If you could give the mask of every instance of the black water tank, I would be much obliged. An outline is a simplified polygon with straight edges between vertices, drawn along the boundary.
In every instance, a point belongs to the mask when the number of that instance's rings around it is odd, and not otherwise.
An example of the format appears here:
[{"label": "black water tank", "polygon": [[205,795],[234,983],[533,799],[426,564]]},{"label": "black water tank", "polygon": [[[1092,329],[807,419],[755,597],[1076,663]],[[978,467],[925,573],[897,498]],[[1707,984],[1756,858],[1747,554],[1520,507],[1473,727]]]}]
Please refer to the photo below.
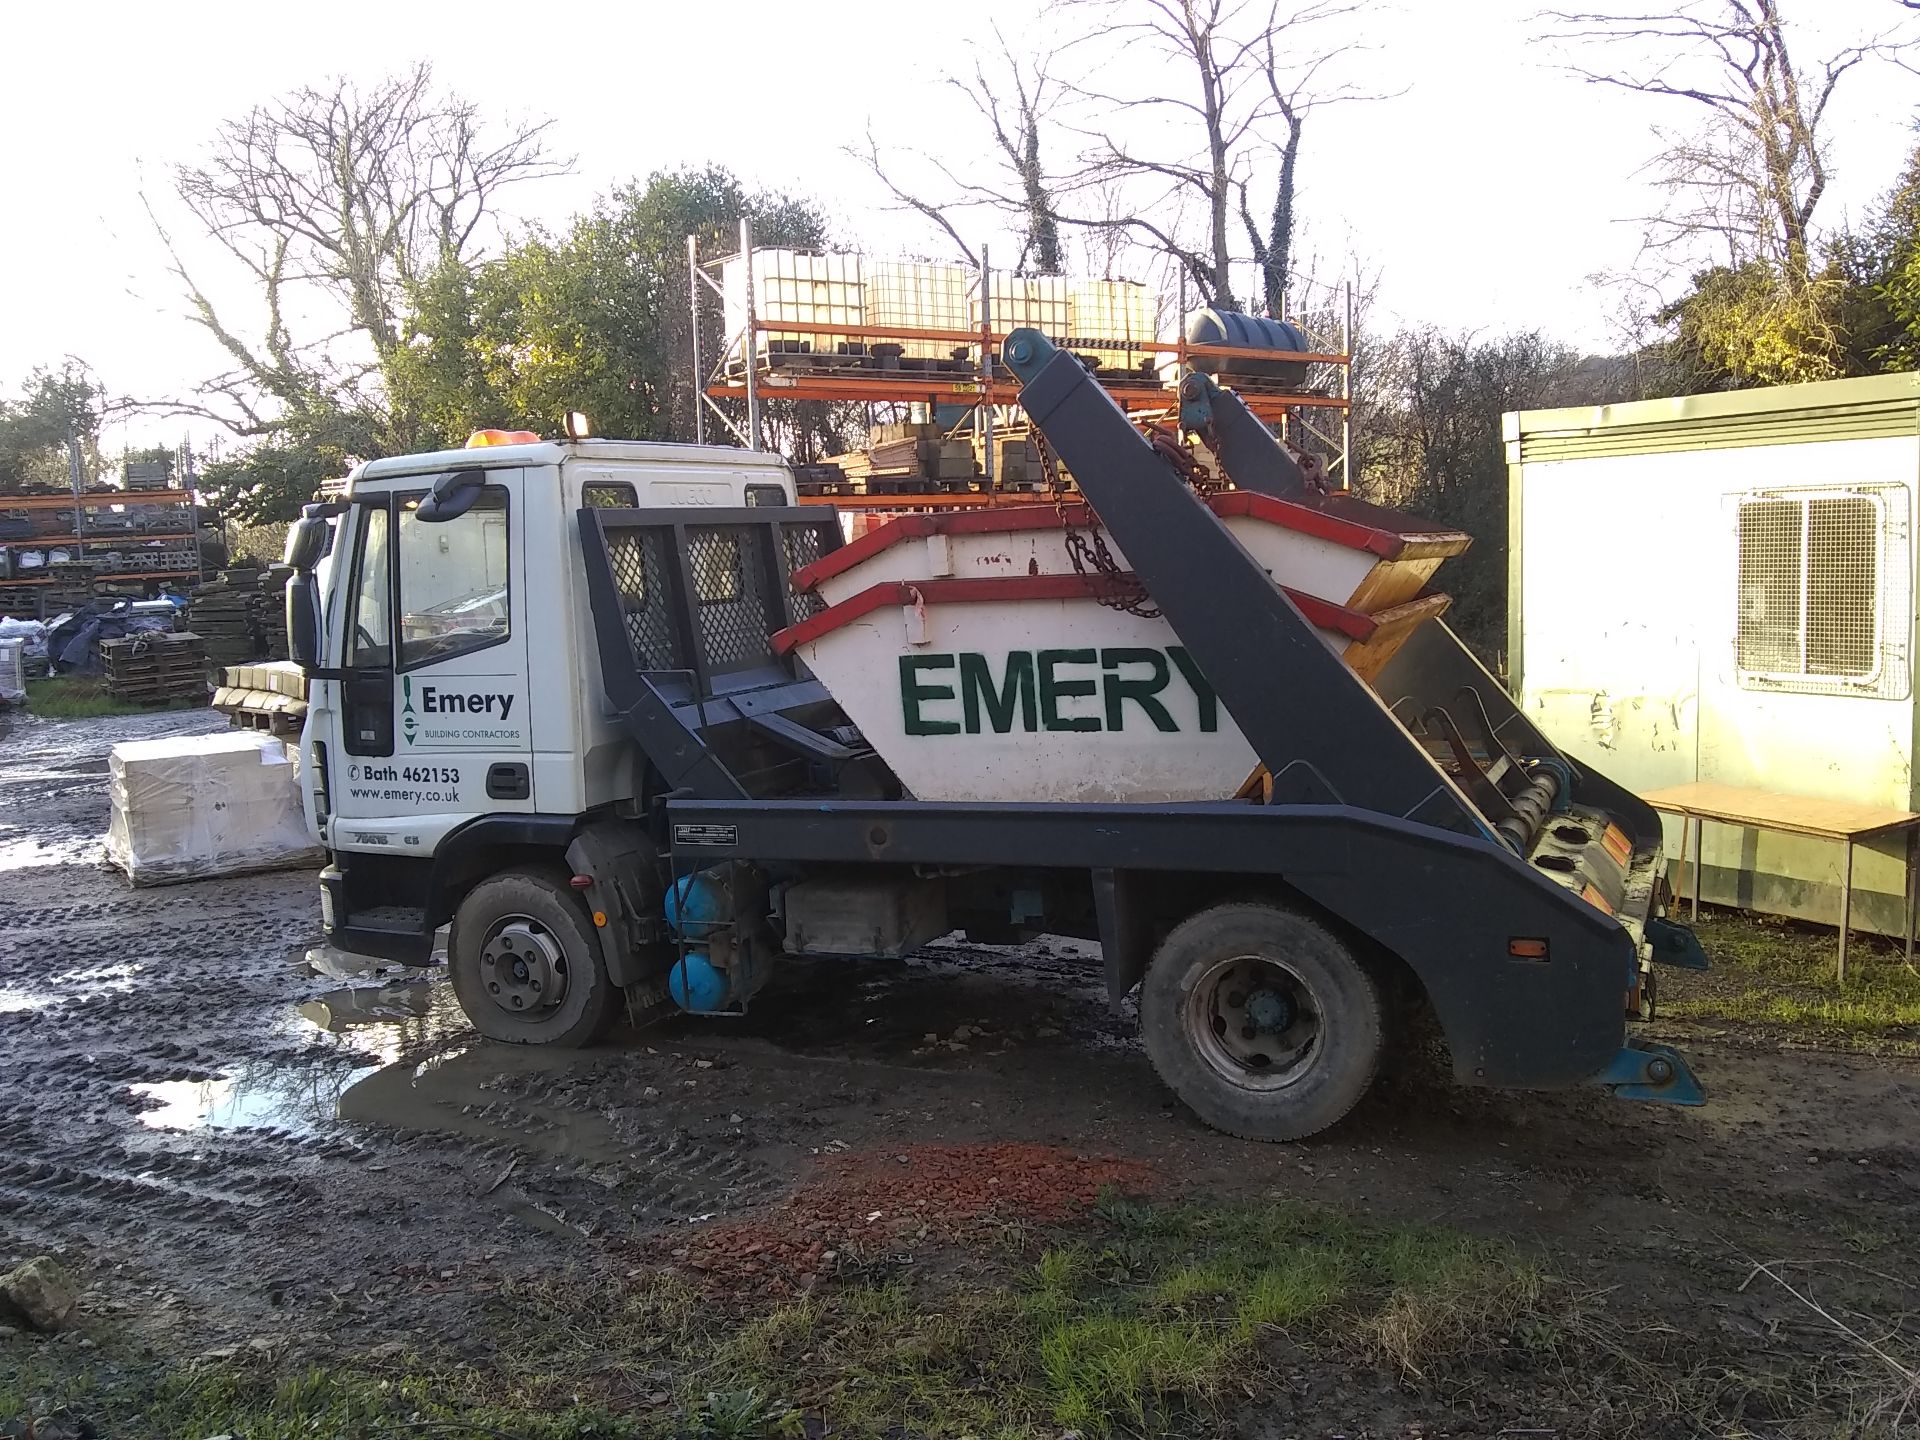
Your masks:
[{"label": "black water tank", "polygon": [[[1188,314],[1185,324],[1185,338],[1189,343],[1227,346],[1283,352],[1306,352],[1315,349],[1306,333],[1293,324],[1213,307]],[[1193,368],[1213,375],[1230,374],[1273,380],[1289,386],[1304,387],[1309,369],[1305,361],[1195,356],[1191,361]]]}]

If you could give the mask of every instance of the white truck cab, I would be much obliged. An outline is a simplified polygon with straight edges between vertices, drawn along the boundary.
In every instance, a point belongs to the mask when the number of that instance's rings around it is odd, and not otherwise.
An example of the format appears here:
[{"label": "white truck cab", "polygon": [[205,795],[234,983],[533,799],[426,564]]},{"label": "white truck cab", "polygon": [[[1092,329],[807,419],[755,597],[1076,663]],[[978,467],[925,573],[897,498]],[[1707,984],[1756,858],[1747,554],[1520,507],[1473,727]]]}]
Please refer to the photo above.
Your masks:
[{"label": "white truck cab", "polygon": [[791,474],[777,456],[725,448],[606,440],[520,441],[372,461],[353,470],[340,502],[311,508],[304,526],[332,525],[331,540],[314,528],[288,542],[328,550],[297,605],[314,623],[309,712],[303,736],[303,793],[311,832],[334,855],[367,852],[425,860],[448,834],[482,816],[572,816],[634,795],[634,751],[607,712],[583,579],[576,514],[581,507],[709,512],[796,504]]}]

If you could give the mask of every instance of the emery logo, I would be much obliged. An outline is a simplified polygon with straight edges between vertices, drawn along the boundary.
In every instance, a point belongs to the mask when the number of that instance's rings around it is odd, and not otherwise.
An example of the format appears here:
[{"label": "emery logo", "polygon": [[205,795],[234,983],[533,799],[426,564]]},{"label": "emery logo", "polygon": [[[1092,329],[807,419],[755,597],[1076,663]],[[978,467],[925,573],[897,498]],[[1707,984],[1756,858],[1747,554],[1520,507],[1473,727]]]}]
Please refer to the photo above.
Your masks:
[{"label": "emery logo", "polygon": [[[412,676],[402,678],[403,698],[402,731],[409,745],[418,739],[422,726],[419,714],[438,716],[455,715],[494,717],[503,723],[508,719],[517,697],[513,693],[455,690],[431,684],[422,684],[416,699]],[[512,732],[470,731],[458,734],[441,728],[428,737],[442,743],[453,739],[478,740],[510,738]]]},{"label": "emery logo", "polygon": [[421,708],[424,713],[492,715],[497,711],[498,717],[503,721],[507,718],[516,697],[506,693],[464,692],[451,692],[428,685],[422,685]]}]

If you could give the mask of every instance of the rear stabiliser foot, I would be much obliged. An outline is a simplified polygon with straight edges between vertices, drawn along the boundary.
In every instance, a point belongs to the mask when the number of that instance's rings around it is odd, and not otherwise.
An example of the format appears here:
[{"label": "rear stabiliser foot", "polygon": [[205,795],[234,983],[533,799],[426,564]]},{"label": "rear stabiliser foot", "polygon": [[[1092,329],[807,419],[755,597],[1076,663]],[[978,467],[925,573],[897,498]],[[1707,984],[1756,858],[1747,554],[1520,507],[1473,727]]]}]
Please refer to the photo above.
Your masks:
[{"label": "rear stabiliser foot", "polygon": [[1664,917],[1651,916],[1644,922],[1645,937],[1652,950],[1651,959],[1654,963],[1670,965],[1680,968],[1703,971],[1710,969],[1710,963],[1696,933],[1691,927]]},{"label": "rear stabiliser foot", "polygon": [[1690,1106],[1704,1105],[1706,1098],[1704,1090],[1679,1052],[1671,1047],[1654,1042],[1625,1045],[1604,1069],[1593,1077],[1594,1083],[1609,1087],[1616,1098]]}]

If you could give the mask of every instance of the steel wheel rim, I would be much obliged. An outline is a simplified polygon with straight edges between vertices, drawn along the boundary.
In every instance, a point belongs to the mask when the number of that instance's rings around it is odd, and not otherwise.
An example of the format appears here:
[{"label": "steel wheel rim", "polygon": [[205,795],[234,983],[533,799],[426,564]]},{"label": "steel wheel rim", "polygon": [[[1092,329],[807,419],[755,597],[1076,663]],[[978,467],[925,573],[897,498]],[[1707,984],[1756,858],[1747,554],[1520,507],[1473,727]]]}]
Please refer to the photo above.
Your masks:
[{"label": "steel wheel rim", "polygon": [[1296,1084],[1316,1068],[1323,1052],[1321,1010],[1307,981],[1291,965],[1267,955],[1245,954],[1218,959],[1206,967],[1189,990],[1183,1019],[1193,1047],[1211,1071],[1239,1089],[1269,1093]]},{"label": "steel wheel rim", "polygon": [[556,1009],[564,1002],[568,988],[568,966],[558,938],[534,917],[515,913],[495,922],[481,948],[479,974],[489,1000],[504,1013],[518,1017],[539,1015]]}]

